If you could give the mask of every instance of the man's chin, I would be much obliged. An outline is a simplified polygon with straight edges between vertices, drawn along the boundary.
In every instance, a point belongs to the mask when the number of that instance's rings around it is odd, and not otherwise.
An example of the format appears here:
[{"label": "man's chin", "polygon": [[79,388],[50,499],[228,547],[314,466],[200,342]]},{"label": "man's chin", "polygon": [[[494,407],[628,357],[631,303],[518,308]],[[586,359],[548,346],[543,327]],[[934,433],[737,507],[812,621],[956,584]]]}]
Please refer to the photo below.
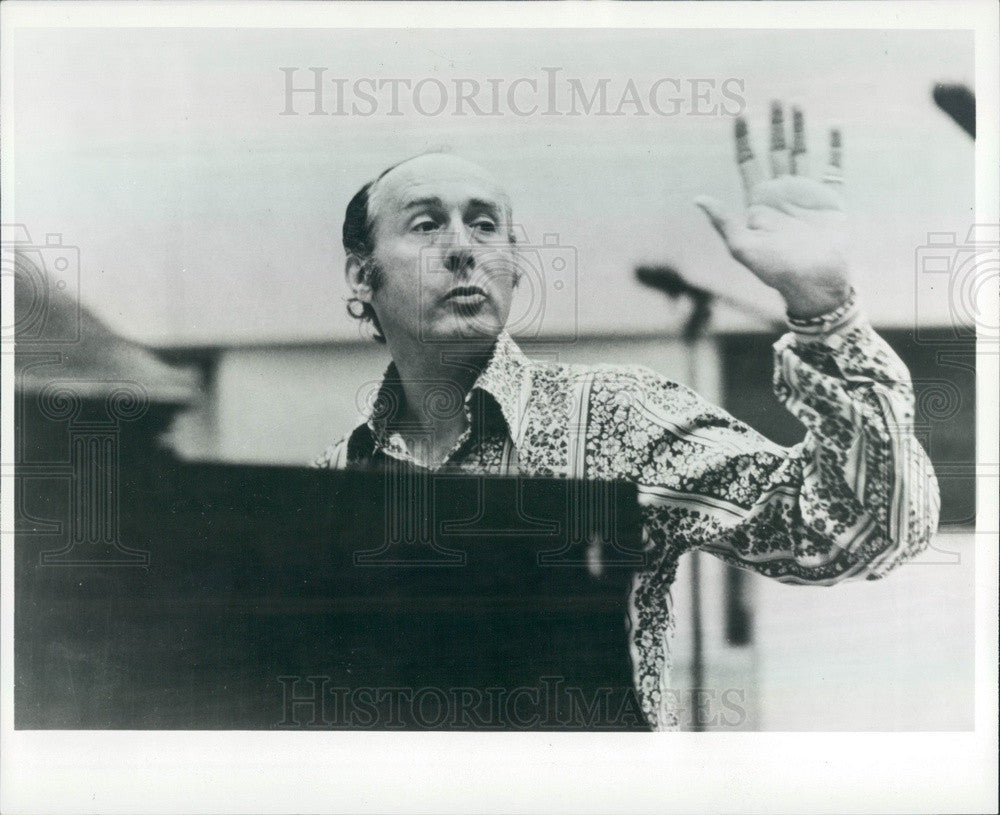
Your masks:
[{"label": "man's chin", "polygon": [[433,344],[452,344],[470,348],[490,346],[494,343],[503,329],[503,325],[500,321],[484,317],[475,319],[461,318],[444,321],[434,326],[428,331],[423,332],[423,339]]}]

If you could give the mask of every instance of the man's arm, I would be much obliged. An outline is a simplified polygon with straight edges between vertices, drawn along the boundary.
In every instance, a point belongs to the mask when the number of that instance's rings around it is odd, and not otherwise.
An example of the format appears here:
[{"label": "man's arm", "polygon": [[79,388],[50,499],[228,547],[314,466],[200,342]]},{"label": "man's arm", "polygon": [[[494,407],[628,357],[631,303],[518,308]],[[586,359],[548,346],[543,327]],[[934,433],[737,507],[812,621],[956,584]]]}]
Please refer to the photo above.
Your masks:
[{"label": "man's arm", "polygon": [[822,182],[807,177],[804,123],[801,111],[793,110],[793,142],[786,143],[783,111],[777,103],[771,110],[770,173],[763,173],[751,149],[745,120],[736,120],[736,155],[748,207],[742,215],[728,214],[714,198],[697,199],[736,260],[784,297],[793,331],[775,344],[775,391],[782,403],[808,427],[805,441],[787,451],[689,392],[681,397],[673,384],[646,380],[637,392],[632,420],[645,425],[654,440],[639,477],[652,544],[665,552],[680,542],[712,551],[729,561],[789,582],[826,583],[858,576],[877,577],[926,546],[938,523],[938,488],[929,460],[912,433],[913,397],[908,369],[861,315],[849,280],[844,208],[839,192],[842,180],[840,131],[831,131],[828,158]]},{"label": "man's arm", "polygon": [[699,547],[729,562],[790,583],[828,584],[859,577],[876,578],[925,548],[937,527],[939,508],[938,486],[928,457],[912,433],[913,397],[909,375],[900,359],[872,329],[852,299],[836,311],[810,324],[801,324],[775,344],[775,393],[808,430],[805,440],[792,448],[781,447],[687,389],[648,371],[641,372],[628,413],[629,432],[643,443],[642,465],[632,476],[638,481],[650,543],[655,551]]},{"label": "man's arm", "polygon": [[908,369],[870,325],[852,298],[828,319],[792,322],[794,330],[775,345],[774,391],[780,400],[808,429],[806,440],[793,453],[808,456],[817,463],[803,470],[804,483],[815,506],[810,513],[803,502],[803,522],[814,528],[823,521],[822,530],[846,530],[847,524],[834,521],[844,513],[832,500],[822,501],[829,484],[848,485],[850,500],[868,517],[875,530],[858,534],[856,541],[868,537],[868,543],[843,544],[856,553],[866,575],[874,579],[925,548],[938,526],[940,504],[939,489],[930,459],[913,433],[914,395]]}]

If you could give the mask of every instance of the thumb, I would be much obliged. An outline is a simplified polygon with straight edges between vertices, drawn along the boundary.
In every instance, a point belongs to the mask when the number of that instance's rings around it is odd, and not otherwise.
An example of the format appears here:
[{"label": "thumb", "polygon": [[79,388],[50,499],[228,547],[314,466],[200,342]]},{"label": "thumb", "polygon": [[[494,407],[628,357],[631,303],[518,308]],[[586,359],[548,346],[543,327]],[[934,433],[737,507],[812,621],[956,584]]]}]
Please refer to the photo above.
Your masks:
[{"label": "thumb", "polygon": [[693,200],[695,205],[699,207],[706,215],[713,226],[727,244],[730,244],[738,227],[729,214],[718,200],[709,196],[700,196]]}]

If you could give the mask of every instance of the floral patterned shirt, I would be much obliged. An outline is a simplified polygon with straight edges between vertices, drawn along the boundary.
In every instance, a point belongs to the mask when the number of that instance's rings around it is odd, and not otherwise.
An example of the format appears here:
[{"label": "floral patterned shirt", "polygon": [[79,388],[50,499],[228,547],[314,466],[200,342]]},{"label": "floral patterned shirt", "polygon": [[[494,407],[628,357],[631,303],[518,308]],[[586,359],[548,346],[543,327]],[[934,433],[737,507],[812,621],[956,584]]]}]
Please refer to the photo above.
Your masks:
[{"label": "floral patterned shirt", "polygon": [[[912,432],[913,396],[908,369],[867,322],[853,297],[833,313],[808,321],[790,320],[792,330],[775,344],[774,392],[807,429],[805,440],[789,449],[776,444],[687,388],[643,367],[550,365],[529,361],[505,332],[500,335],[491,358],[466,396],[442,392],[440,401],[464,408],[468,426],[442,466],[467,472],[632,481],[638,487],[648,565],[635,575],[629,599],[629,645],[638,700],[653,729],[676,729],[678,723],[669,689],[670,589],[680,554],[697,547],[734,564],[787,583],[825,585],[856,578],[876,579],[924,548],[938,525],[939,494],[931,463]],[[390,365],[369,418],[312,462],[317,467],[341,468],[378,463],[383,456],[413,462],[405,442],[386,420],[401,395],[395,366]]]}]

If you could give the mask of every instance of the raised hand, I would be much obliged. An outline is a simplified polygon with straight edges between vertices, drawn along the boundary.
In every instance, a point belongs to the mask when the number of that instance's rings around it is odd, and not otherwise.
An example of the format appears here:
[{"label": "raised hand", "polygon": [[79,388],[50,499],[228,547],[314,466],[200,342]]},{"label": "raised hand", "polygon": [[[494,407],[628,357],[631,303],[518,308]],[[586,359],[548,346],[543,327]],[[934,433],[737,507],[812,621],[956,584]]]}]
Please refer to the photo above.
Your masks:
[{"label": "raised hand", "polygon": [[742,215],[729,214],[716,199],[702,195],[695,202],[706,214],[725,242],[732,256],[765,283],[783,294],[789,314],[795,317],[813,317],[835,309],[845,301],[850,291],[846,253],[846,215],[839,190],[842,184],[841,139],[839,130],[830,130],[829,161],[821,182],[807,176],[807,158],[803,116],[800,110],[793,108],[793,137],[791,149],[787,146],[783,110],[779,102],[772,105],[771,131],[770,176],[764,174],[751,148],[745,119],[737,118],[735,128],[737,162],[745,189],[747,208]]}]

